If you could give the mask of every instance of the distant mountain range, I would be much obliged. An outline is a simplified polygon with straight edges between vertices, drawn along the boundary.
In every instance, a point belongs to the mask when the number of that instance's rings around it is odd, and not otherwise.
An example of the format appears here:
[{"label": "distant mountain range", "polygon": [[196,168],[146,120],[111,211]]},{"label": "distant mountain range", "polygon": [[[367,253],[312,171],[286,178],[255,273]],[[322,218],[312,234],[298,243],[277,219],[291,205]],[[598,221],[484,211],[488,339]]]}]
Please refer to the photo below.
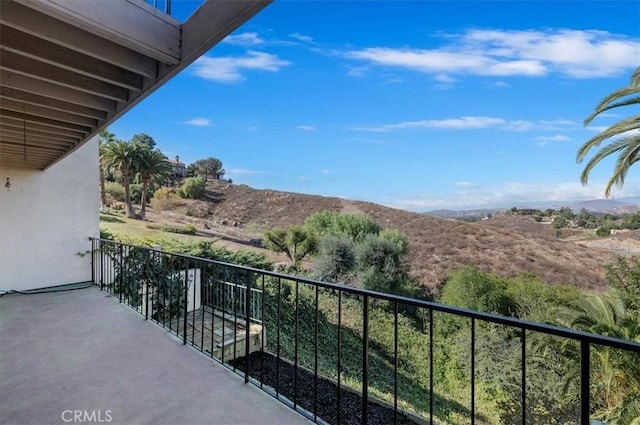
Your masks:
[{"label": "distant mountain range", "polygon": [[603,213],[614,214],[635,213],[640,211],[640,197],[627,197],[614,200],[608,199],[599,199],[579,201],[553,202],[547,201],[533,202],[525,204],[517,204],[509,207],[499,208],[486,208],[463,210],[456,210],[444,209],[428,211],[423,214],[446,218],[462,218],[483,217],[501,211],[507,210],[514,206],[521,208],[532,208],[544,210],[548,208],[557,209],[564,207],[568,207],[575,213],[579,212],[583,208],[592,213]]}]

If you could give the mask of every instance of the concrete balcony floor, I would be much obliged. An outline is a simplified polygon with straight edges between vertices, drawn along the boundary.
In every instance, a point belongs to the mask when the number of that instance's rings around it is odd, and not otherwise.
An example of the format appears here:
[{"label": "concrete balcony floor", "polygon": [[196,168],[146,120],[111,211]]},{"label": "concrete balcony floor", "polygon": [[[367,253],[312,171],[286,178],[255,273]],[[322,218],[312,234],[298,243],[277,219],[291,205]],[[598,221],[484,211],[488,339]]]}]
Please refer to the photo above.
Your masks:
[{"label": "concrete balcony floor", "polygon": [[175,337],[95,287],[72,291],[30,295],[8,295],[0,298],[0,424],[60,424],[71,421],[73,413],[64,412],[78,410],[94,416],[93,421],[114,424],[174,424],[178,425],[215,424],[243,425],[256,424],[309,424],[308,420],[250,384],[245,384],[239,376],[190,347],[184,345]]}]

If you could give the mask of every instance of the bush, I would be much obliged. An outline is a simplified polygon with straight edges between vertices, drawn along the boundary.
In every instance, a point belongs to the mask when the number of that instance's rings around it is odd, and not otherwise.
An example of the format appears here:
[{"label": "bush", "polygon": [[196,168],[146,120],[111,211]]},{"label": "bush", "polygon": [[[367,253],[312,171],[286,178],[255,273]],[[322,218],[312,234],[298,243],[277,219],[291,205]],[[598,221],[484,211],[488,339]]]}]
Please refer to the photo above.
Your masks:
[{"label": "bush", "polygon": [[602,237],[609,236],[611,233],[611,228],[607,226],[602,226],[597,229],[595,233],[597,236]]},{"label": "bush", "polygon": [[337,282],[348,283],[350,273],[355,268],[355,247],[353,241],[347,236],[326,235],[320,240],[319,244],[318,253],[314,261],[313,272],[318,279],[333,282]]},{"label": "bush", "polygon": [[309,216],[305,221],[305,227],[320,236],[329,234],[338,235],[344,234],[350,236],[355,243],[359,243],[368,235],[372,234],[377,235],[381,229],[380,225],[372,218],[363,214],[342,214],[330,211],[322,211]]},{"label": "bush", "polygon": [[105,182],[105,193],[110,195],[117,201],[121,202],[125,202],[125,192],[124,187],[120,184],[116,182]]},{"label": "bush", "polygon": [[196,235],[196,228],[194,225],[190,224],[183,226],[159,225],[148,224],[146,228],[157,230],[173,233],[181,234]]},{"label": "bush", "polygon": [[184,182],[177,192],[180,197],[194,199],[201,199],[204,195],[206,184],[205,178],[199,177],[188,177]]},{"label": "bush", "polygon": [[174,209],[179,199],[175,192],[169,188],[165,187],[161,187],[153,193],[152,205],[154,209],[159,211],[168,210]]},{"label": "bush", "polygon": [[567,219],[566,218],[562,216],[558,216],[553,219],[552,223],[551,223],[554,228],[558,229],[562,228],[567,227],[568,223]]}]

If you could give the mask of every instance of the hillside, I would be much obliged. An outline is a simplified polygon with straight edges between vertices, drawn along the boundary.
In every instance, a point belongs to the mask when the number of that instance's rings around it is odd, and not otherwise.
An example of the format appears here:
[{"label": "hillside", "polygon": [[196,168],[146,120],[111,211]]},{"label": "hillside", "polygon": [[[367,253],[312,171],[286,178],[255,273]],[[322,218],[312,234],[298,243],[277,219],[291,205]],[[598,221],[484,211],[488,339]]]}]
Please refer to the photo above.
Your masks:
[{"label": "hillside", "polygon": [[321,210],[327,210],[369,214],[384,227],[397,228],[408,237],[410,244],[410,272],[425,285],[433,288],[451,272],[463,266],[472,265],[498,275],[513,276],[523,272],[533,273],[546,281],[556,283],[568,283],[587,289],[600,289],[604,287],[604,265],[614,257],[611,253],[562,240],[542,232],[530,232],[441,218],[390,208],[372,203],[270,190],[259,190],[244,186],[209,181],[205,201],[187,201],[181,210],[190,217],[173,212],[152,213],[151,220],[155,216],[180,222],[190,222],[196,225],[200,234],[215,236],[250,246],[252,239],[258,238],[263,231],[296,223],[301,224],[307,216]]}]

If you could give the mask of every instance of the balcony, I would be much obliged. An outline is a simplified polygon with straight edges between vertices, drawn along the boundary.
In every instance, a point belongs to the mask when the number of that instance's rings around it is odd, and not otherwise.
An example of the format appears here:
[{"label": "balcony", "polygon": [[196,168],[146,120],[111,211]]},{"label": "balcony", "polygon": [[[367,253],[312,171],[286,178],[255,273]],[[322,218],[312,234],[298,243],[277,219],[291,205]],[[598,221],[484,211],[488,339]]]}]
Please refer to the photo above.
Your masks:
[{"label": "balcony", "polygon": [[[0,299],[0,337],[3,341],[0,362],[0,424],[47,424],[71,422],[100,422],[116,424],[303,424],[309,421],[254,387],[245,385],[241,379],[193,349],[182,346],[182,341],[157,326],[95,286],[84,289],[35,295],[8,295]],[[73,419],[80,411],[80,420]]]},{"label": "balcony", "polygon": [[[39,423],[56,421],[65,410],[111,411],[114,423],[302,423],[362,424],[493,423],[477,406],[479,357],[491,353],[496,371],[513,385],[511,423],[537,423],[532,415],[546,403],[532,386],[531,379],[540,369],[554,365],[538,350],[541,340],[558,339],[568,354],[552,361],[572,365],[576,376],[566,381],[574,390],[562,410],[569,423],[590,424],[595,405],[593,364],[604,348],[624,357],[640,359],[640,343],[535,323],[339,285],[93,238],[91,251],[92,287],[76,291],[28,296],[8,296],[0,299],[5,346],[0,387],[2,395],[1,423]],[[456,391],[440,386],[436,361],[451,348],[439,346],[437,329],[447,324],[467,328],[468,365],[456,372],[468,377],[468,381]],[[508,353],[486,344],[484,331],[499,326],[502,335],[517,348]],[[260,389],[283,403],[275,403],[256,390]]]}]

